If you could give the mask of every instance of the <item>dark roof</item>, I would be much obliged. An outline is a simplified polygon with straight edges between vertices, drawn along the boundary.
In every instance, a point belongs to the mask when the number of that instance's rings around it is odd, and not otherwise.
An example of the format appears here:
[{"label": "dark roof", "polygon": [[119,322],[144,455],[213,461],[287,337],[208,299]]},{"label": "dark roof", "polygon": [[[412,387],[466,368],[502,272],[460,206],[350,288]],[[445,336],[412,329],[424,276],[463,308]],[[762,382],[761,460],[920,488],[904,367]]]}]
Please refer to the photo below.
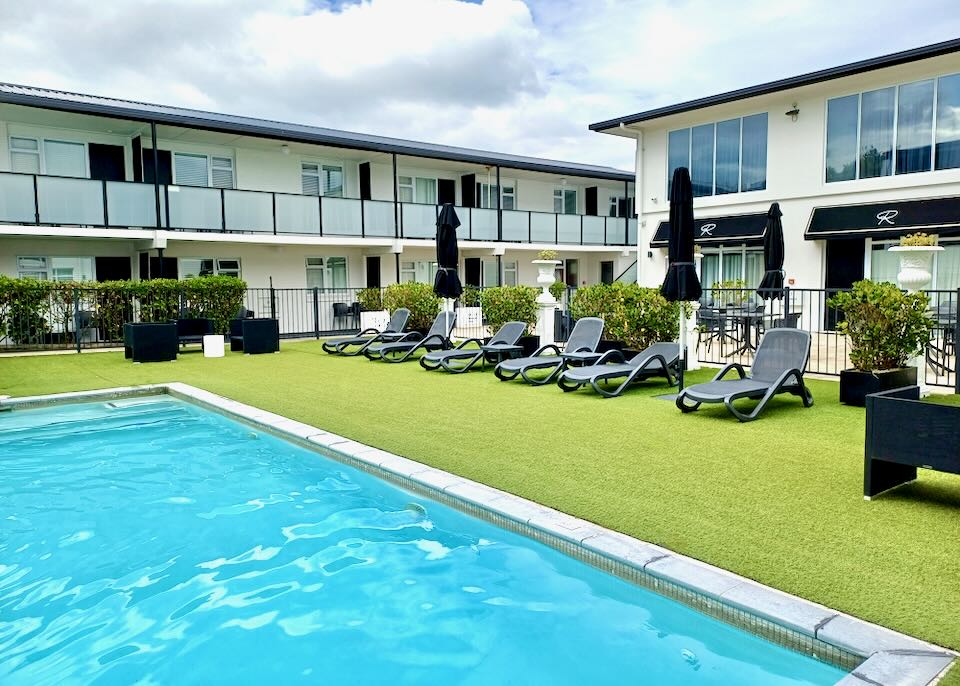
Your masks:
[{"label": "dark roof", "polygon": [[616,127],[622,124],[627,125],[758,96],[858,74],[883,68],[890,67],[960,51],[960,38],[947,41],[804,74],[663,107],[592,124],[588,128],[594,131],[602,131]]},{"label": "dark roof", "polygon": [[282,140],[487,165],[499,165],[503,167],[555,174],[623,181],[634,181],[634,173],[608,167],[552,160],[428,143],[298,124],[161,105],[5,83],[0,83],[0,103],[5,103],[122,119],[208,130]]}]

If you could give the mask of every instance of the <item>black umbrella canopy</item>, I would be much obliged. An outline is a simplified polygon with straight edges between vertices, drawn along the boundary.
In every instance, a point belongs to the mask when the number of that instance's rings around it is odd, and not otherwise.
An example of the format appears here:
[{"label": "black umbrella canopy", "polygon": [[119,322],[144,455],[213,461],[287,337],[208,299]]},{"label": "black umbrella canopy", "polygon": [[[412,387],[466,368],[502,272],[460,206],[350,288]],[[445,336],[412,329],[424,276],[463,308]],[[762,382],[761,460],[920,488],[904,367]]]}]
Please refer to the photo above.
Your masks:
[{"label": "black umbrella canopy", "polygon": [[700,299],[702,292],[701,285],[695,269],[694,256],[694,234],[693,199],[692,186],[688,169],[684,167],[680,167],[675,170],[672,181],[669,212],[669,234],[668,249],[669,265],[667,274],[661,288],[661,293],[668,301],[695,301]]},{"label": "black umbrella canopy", "polygon": [[437,257],[438,269],[435,280],[434,291],[438,296],[445,298],[458,298],[463,290],[457,270],[459,261],[456,228],[461,224],[452,204],[447,203],[442,206],[437,221]]},{"label": "black umbrella canopy", "polygon": [[784,261],[784,239],[781,219],[782,215],[779,204],[775,202],[771,206],[767,214],[767,223],[764,238],[764,256],[765,272],[757,291],[761,298],[768,299],[779,299],[783,297],[784,277],[783,267]]}]

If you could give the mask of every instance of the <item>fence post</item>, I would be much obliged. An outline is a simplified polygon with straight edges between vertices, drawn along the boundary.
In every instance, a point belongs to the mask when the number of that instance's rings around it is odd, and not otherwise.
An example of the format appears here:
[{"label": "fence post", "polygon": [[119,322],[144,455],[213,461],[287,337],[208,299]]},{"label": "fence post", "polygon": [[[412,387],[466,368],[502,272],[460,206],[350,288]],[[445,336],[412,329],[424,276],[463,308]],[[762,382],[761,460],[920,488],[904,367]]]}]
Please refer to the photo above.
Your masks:
[{"label": "fence post", "polygon": [[79,324],[80,300],[79,292],[77,288],[73,288],[73,315],[75,338],[75,345],[77,354],[81,352],[81,333]]},{"label": "fence post", "polygon": [[319,291],[318,287],[313,287],[313,315],[315,339],[320,339],[319,313]]},{"label": "fence post", "polygon": [[270,293],[270,310],[271,314],[270,316],[272,319],[276,319],[276,297],[275,288],[271,285],[269,289]]},{"label": "fence post", "polygon": [[954,392],[960,396],[960,288],[958,288],[956,294],[956,299],[954,302],[954,363]]}]

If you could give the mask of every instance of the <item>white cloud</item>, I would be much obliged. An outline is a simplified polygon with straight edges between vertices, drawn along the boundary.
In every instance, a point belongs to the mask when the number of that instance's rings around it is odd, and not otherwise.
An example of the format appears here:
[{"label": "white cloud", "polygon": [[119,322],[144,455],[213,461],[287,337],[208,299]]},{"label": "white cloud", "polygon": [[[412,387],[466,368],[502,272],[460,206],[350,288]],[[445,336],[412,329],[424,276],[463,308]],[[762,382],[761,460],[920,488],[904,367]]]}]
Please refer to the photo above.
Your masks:
[{"label": "white cloud", "polygon": [[364,0],[360,2],[310,4],[302,0],[102,0],[52,0],[0,3],[0,80],[474,147],[631,168],[633,152],[630,141],[587,131],[590,122],[960,35],[960,16],[948,0],[877,0],[869,5],[818,0],[717,2],[706,0],[487,0],[481,4],[444,0]]}]

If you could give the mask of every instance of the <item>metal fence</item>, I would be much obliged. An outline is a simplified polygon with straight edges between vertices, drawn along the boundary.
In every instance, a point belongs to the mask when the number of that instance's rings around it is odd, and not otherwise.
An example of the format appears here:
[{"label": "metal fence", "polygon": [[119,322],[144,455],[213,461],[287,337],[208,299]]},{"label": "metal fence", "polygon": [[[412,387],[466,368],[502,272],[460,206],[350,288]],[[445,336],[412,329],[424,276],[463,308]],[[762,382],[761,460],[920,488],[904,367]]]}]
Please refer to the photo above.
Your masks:
[{"label": "metal fence", "polygon": [[[816,374],[839,375],[840,371],[851,367],[849,338],[836,328],[844,315],[828,303],[840,289],[810,289],[784,288],[777,298],[761,300],[754,289],[706,289],[696,314],[698,355],[700,362],[719,364],[736,362],[749,367],[762,333],[769,328],[785,327],[798,328],[811,333],[811,351],[808,371]],[[957,356],[956,343],[958,336],[957,305],[960,300],[960,291],[927,291],[930,302],[928,313],[935,322],[930,339],[922,355],[925,363],[921,371],[921,381],[932,386],[957,387]]]}]

